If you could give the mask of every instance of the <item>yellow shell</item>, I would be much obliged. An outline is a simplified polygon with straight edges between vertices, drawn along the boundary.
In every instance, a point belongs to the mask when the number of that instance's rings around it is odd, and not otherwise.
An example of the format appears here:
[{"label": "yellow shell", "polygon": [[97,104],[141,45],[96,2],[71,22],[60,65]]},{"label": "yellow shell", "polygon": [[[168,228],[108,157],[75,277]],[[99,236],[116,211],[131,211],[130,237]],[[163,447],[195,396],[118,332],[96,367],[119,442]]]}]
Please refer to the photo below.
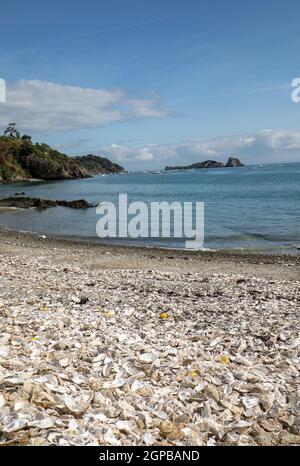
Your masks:
[{"label": "yellow shell", "polygon": [[229,364],[230,362],[230,361],[229,357],[225,355],[221,355],[220,358],[220,362],[225,365]]},{"label": "yellow shell", "polygon": [[162,312],[160,315],[160,318],[165,319],[167,319],[169,316],[170,315],[166,312]]}]

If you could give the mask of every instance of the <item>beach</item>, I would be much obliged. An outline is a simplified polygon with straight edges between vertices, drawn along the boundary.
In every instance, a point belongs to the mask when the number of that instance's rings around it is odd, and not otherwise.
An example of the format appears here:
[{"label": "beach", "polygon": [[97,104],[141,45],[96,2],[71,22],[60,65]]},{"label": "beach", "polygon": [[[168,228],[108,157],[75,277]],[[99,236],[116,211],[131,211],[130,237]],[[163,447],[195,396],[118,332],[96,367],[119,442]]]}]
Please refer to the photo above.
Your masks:
[{"label": "beach", "polygon": [[5,231],[1,229],[0,234],[1,271],[0,292],[0,444],[13,445],[300,445],[299,390],[299,277],[300,255],[265,255],[236,252],[209,252],[100,245],[92,242]]},{"label": "beach", "polygon": [[282,2],[241,2],[171,1],[56,2],[31,2],[3,2],[0,34],[2,38],[0,92],[0,446],[9,447],[10,461],[16,451],[43,462],[41,449],[16,448],[20,446],[93,446],[97,448],[46,449],[60,461],[64,451],[78,462],[82,451],[85,463],[112,461],[132,464],[136,461],[203,461],[202,451],[216,452],[224,446],[300,446],[300,126],[300,83],[298,57],[300,2],[290,0],[288,9]]}]

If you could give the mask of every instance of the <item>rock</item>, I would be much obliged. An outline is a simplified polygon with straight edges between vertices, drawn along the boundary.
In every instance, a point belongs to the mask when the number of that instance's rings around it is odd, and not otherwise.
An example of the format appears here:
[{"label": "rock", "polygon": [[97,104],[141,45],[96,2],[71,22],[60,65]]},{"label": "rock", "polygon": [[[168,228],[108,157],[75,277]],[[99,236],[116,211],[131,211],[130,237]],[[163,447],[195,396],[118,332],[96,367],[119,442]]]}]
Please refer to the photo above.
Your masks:
[{"label": "rock", "polygon": [[58,350],[58,351],[63,350],[67,348],[67,343],[63,341],[59,341],[57,342],[53,345],[53,349]]},{"label": "rock", "polygon": [[85,296],[81,296],[79,302],[80,305],[82,305],[86,304],[89,300],[89,298]]},{"label": "rock", "polygon": [[233,157],[229,157],[227,162],[225,166],[228,167],[242,167],[245,165],[237,158]]},{"label": "rock", "polygon": [[167,166],[166,165],[165,170],[169,171],[174,170],[186,170],[195,169],[214,168],[221,168],[225,166],[223,162],[220,162],[212,160],[205,160],[207,161],[199,162],[186,166]]},{"label": "rock", "polygon": [[166,165],[165,170],[169,171],[176,170],[182,170],[203,169],[213,168],[234,167],[241,167],[245,165],[239,161],[241,160],[233,157],[229,157],[228,161],[227,161],[226,165],[222,162],[212,160],[208,160],[201,162],[194,163],[190,165],[178,166],[167,166]]},{"label": "rock", "polygon": [[36,208],[42,210],[53,207],[61,206],[62,207],[67,207],[73,209],[86,209],[93,206],[83,199],[69,201],[59,200],[50,200],[37,198],[25,197],[9,197],[0,199],[0,207],[14,207],[24,209],[32,208]]}]

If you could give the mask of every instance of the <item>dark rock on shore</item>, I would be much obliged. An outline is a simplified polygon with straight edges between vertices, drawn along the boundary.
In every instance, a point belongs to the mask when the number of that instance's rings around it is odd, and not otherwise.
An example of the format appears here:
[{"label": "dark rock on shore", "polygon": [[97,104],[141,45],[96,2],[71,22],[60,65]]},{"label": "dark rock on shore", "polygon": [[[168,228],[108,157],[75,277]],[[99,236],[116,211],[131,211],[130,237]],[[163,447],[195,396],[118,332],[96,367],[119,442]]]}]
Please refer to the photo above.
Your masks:
[{"label": "dark rock on shore", "polygon": [[89,208],[94,206],[90,204],[85,200],[83,199],[69,201],[61,200],[49,200],[37,198],[25,197],[14,197],[9,197],[0,199],[0,207],[12,207],[25,209],[32,208],[37,208],[42,210],[47,208],[60,206],[75,209],[84,209]]}]

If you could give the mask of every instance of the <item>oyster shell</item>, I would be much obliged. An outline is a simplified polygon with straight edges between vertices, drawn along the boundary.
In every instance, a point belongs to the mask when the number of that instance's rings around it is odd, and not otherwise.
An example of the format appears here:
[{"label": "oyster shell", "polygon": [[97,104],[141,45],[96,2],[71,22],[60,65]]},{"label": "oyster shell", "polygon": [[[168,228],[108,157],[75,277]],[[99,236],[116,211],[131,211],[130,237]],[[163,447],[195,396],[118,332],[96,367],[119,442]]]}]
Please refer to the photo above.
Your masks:
[{"label": "oyster shell", "polygon": [[141,362],[149,364],[152,363],[158,359],[158,356],[156,354],[152,353],[142,353],[139,357],[139,359]]},{"label": "oyster shell", "polygon": [[3,432],[5,433],[9,433],[16,432],[23,429],[27,426],[28,422],[26,419],[17,419],[6,421],[6,419],[4,419],[3,422]]},{"label": "oyster shell", "polygon": [[[156,251],[147,271],[149,250],[141,260],[139,251],[133,263],[144,262],[139,270],[123,269],[126,253],[112,252],[108,267],[95,267],[93,251],[78,245],[77,255],[70,255],[69,249],[38,246],[31,256],[18,244],[17,253],[1,254],[1,280],[5,280],[5,292],[1,284],[0,319],[0,414],[1,444],[56,445],[170,445],[181,446],[204,445],[291,445],[299,443],[300,423],[299,418],[299,281],[272,280],[240,275],[206,272],[200,269],[198,262],[188,261],[177,256],[175,263],[157,261]],[[103,253],[98,259],[101,263],[106,258]]]},{"label": "oyster shell", "polygon": [[64,395],[63,400],[64,403],[67,408],[71,413],[80,414],[86,411],[89,407],[91,403],[93,396],[94,395],[90,392],[82,392],[71,395]]}]

